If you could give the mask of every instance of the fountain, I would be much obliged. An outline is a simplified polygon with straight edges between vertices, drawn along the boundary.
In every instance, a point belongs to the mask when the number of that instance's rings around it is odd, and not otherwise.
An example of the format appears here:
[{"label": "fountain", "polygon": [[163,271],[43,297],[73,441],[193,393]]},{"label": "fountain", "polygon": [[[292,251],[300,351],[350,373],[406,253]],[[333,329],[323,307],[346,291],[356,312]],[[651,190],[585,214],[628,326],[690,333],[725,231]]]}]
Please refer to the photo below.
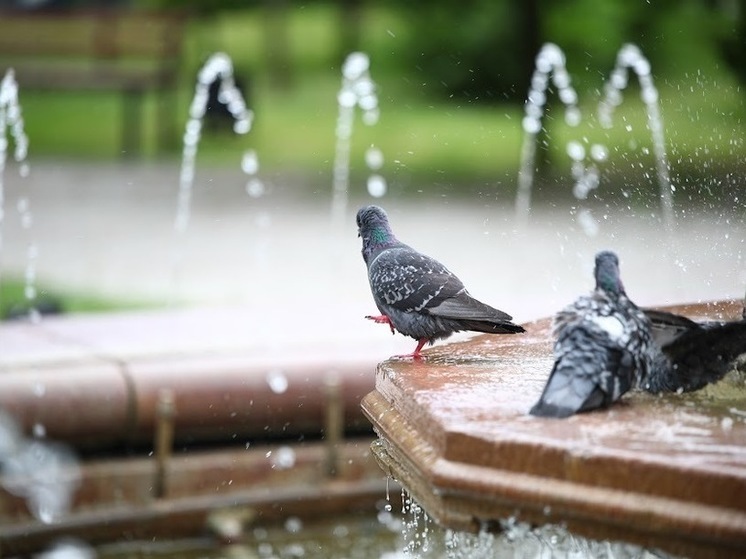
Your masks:
[{"label": "fountain", "polygon": [[[571,85],[565,64],[565,56],[558,46],[548,42],[539,52],[525,108],[525,116],[522,124],[524,131],[515,207],[517,221],[524,226],[528,220],[534,175],[537,135],[541,129],[541,120],[547,99],[546,94],[550,73],[561,101],[565,107],[565,122],[572,127],[578,126],[581,121],[577,95]],[[599,101],[597,118],[602,127],[607,129],[612,127],[613,111],[622,103],[622,92],[628,84],[628,73],[631,68],[640,81],[641,96],[646,108],[649,130],[652,138],[663,220],[668,231],[672,230],[674,219],[672,193],[675,189],[670,180],[657,91],[652,79],[649,62],[635,45],[626,44],[619,50],[615,66],[604,85],[604,97]],[[567,143],[566,151],[571,161],[571,170],[574,181],[573,194],[579,200],[586,200],[588,196],[600,183],[600,170],[597,166],[608,159],[608,149],[600,143],[591,145],[588,153],[581,142],[574,140]],[[580,208],[577,213],[578,222],[590,237],[598,233],[598,225],[588,208]],[[589,154],[590,164],[583,163]]]},{"label": "fountain", "polygon": [[617,56],[616,64],[604,86],[604,97],[598,105],[598,120],[604,128],[611,128],[614,109],[622,103],[622,90],[628,85],[628,70],[632,69],[637,76],[640,84],[640,95],[646,107],[648,121],[648,125],[653,143],[653,147],[660,193],[660,199],[664,222],[670,231],[673,225],[674,217],[672,194],[675,190],[675,186],[671,182],[669,176],[669,167],[666,153],[662,119],[660,115],[658,92],[652,80],[650,63],[643,55],[637,46],[630,44],[626,44],[620,50]]},{"label": "fountain", "polygon": [[[561,425],[547,425],[524,415],[540,391],[548,365],[550,344],[546,320],[530,324],[530,333],[519,341],[477,339],[429,351],[423,363],[388,361],[379,365],[373,393],[373,364],[393,352],[362,328],[365,338],[349,336],[360,318],[356,281],[367,295],[351,224],[347,224],[350,249],[333,272],[334,282],[323,305],[339,312],[313,314],[313,324],[303,328],[317,336],[288,343],[288,325],[302,325],[299,311],[322,300],[314,290],[322,254],[329,240],[316,234],[329,219],[314,221],[305,207],[273,230],[285,267],[273,269],[274,286],[288,308],[284,313],[274,299],[255,308],[205,309],[52,319],[40,325],[10,325],[0,328],[0,404],[8,408],[24,429],[67,441],[90,452],[110,445],[148,451],[158,431],[157,456],[140,455],[127,460],[89,460],[81,464],[77,501],[69,514],[51,526],[28,514],[25,497],[12,497],[0,526],[0,544],[6,552],[29,553],[62,533],[89,538],[92,544],[123,537],[151,539],[200,533],[206,526],[220,538],[256,538],[263,557],[274,551],[264,523],[276,520],[284,532],[295,534],[315,516],[359,509],[377,511],[380,523],[396,526],[397,489],[382,503],[390,487],[369,455],[369,425],[357,406],[365,393],[364,411],[382,436],[373,448],[385,471],[411,489],[404,530],[413,538],[412,553],[424,553],[435,521],[451,528],[448,557],[463,557],[454,548],[487,549],[497,529],[516,541],[522,532],[541,541],[565,537],[557,526],[564,522],[575,532],[670,549],[691,544],[697,553],[706,549],[741,551],[743,508],[736,498],[743,485],[738,447],[743,448],[743,410],[735,403],[725,409],[685,407],[673,396],[659,400],[647,397],[609,412],[616,422],[588,415]],[[190,223],[195,156],[201,131],[199,83],[186,132],[174,232],[182,237]],[[341,135],[335,174],[336,213],[345,214],[348,188],[336,179],[349,178],[349,136]],[[549,310],[545,277],[531,285],[526,277],[520,312],[542,316]],[[475,207],[458,208],[451,201],[447,211],[435,215],[487,234],[490,229],[475,217]],[[249,196],[262,196],[256,153],[246,152],[242,161]],[[353,104],[343,95],[339,119],[351,127],[355,107],[375,109],[374,99],[364,96]],[[732,304],[681,309],[693,316],[736,316]],[[366,166],[376,172],[383,166],[383,154],[374,146],[365,152]],[[410,216],[413,230],[432,223],[437,207]],[[553,265],[560,251],[546,242],[533,256]],[[482,272],[491,290],[502,264],[485,261]],[[563,84],[570,122],[577,108],[566,78],[554,78]],[[386,185],[374,177],[367,184],[370,196],[385,195]],[[525,252],[507,232],[505,236],[509,259]],[[225,252],[236,260],[245,243],[243,238]],[[547,241],[555,231],[550,225],[530,241]],[[339,439],[340,414],[348,436],[362,435],[360,439]],[[616,459],[632,456],[629,476]],[[299,233],[308,238],[308,249],[297,250]],[[436,240],[454,242],[454,236],[439,231]],[[527,521],[549,527],[532,533]],[[322,438],[298,447],[293,443],[304,438]],[[344,526],[333,529],[336,540],[346,535]],[[604,154],[591,148],[590,156],[599,163]],[[714,280],[708,293],[723,285]]]},{"label": "fountain", "polygon": [[[501,531],[508,519],[533,525],[560,524],[576,534],[596,539],[618,540],[689,557],[730,557],[746,552],[746,505],[741,497],[746,489],[746,411],[737,395],[743,382],[735,378],[732,394],[721,400],[678,395],[659,397],[636,393],[621,405],[600,413],[581,414],[569,420],[537,419],[526,413],[541,392],[553,361],[549,319],[525,324],[528,334],[514,337],[479,336],[471,340],[431,349],[421,361],[389,360],[378,365],[375,390],[363,398],[363,409],[380,436],[372,448],[385,472],[404,486],[438,524],[458,532]],[[731,320],[741,318],[742,301],[680,306],[669,310],[697,319]]]},{"label": "fountain", "polygon": [[[178,282],[179,269],[182,256],[182,239],[189,225],[191,209],[191,201],[195,175],[195,162],[202,129],[202,124],[207,108],[210,84],[218,80],[220,81],[218,100],[225,105],[234,119],[233,129],[236,134],[245,135],[251,130],[253,112],[248,109],[240,90],[236,87],[233,75],[233,65],[229,56],[224,53],[217,53],[210,56],[199,72],[193,98],[189,110],[189,117],[185,128],[176,212],[174,227],[177,239],[172,258],[172,271],[174,287]],[[253,197],[260,196],[264,189],[264,184],[256,177],[259,167],[258,157],[254,150],[249,150],[244,153],[241,163],[241,168],[249,177],[246,187],[247,193]]]},{"label": "fountain", "polygon": [[577,93],[571,85],[571,80],[566,68],[564,54],[558,46],[547,42],[536,56],[536,66],[532,76],[530,88],[525,106],[525,116],[522,122],[524,136],[521,152],[521,160],[518,178],[518,186],[515,205],[517,220],[523,225],[527,222],[530,209],[531,193],[533,182],[536,151],[536,138],[542,127],[541,120],[547,100],[547,90],[549,86],[549,75],[557,89],[560,100],[565,107],[565,122],[570,126],[574,127],[580,124],[581,114],[577,105],[578,101]]},{"label": "fountain", "polygon": [[[363,112],[362,119],[365,124],[374,125],[379,120],[379,107],[374,84],[369,72],[370,61],[366,54],[359,52],[353,52],[346,59],[342,68],[342,85],[337,97],[339,107],[336,128],[336,144],[333,174],[332,205],[332,218],[335,223],[341,224],[346,214],[350,172],[350,154],[355,108],[359,107]],[[383,164],[383,155],[380,149],[370,145],[365,154],[365,163],[373,173],[368,177],[367,186],[369,194],[374,197],[382,197],[388,188],[385,180],[378,172]]]},{"label": "fountain", "polygon": [[[3,243],[3,222],[5,218],[5,211],[4,176],[7,159],[8,141],[7,131],[10,130],[10,135],[14,142],[14,158],[19,167],[19,173],[21,177],[27,177],[29,173],[29,167],[26,161],[28,150],[28,139],[25,133],[21,107],[19,102],[18,87],[13,70],[9,68],[0,83],[0,255],[2,255]],[[36,271],[35,263],[38,255],[38,248],[34,240],[29,240],[26,253],[25,280],[24,294],[29,308],[29,318],[33,321],[39,321],[39,316],[34,306],[36,295],[35,281]],[[16,206],[22,227],[28,237],[33,221],[29,198],[25,196],[19,196]]]}]

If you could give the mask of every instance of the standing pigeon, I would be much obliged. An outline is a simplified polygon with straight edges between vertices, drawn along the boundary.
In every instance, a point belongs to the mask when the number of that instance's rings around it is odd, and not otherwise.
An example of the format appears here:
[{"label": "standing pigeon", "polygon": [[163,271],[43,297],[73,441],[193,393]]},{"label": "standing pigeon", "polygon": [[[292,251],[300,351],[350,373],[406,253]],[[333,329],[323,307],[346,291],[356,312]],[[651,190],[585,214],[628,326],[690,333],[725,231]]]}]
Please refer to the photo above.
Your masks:
[{"label": "standing pigeon", "polygon": [[473,331],[497,334],[511,334],[525,332],[524,328],[511,322],[511,316],[471,297],[460,280],[442,264],[397,240],[393,233],[384,210],[372,205],[360,209],[357,214],[358,236],[362,237],[362,256],[367,266],[368,276],[373,297],[381,315],[365,317],[379,323],[388,324],[392,332],[398,331],[417,340],[417,346],[413,353],[402,357],[421,358],[421,350],[426,343],[445,338],[458,331]]},{"label": "standing pigeon", "polygon": [[556,315],[554,325],[555,344],[554,348],[555,362],[542,395],[530,411],[532,415],[560,418],[610,405],[633,387],[652,370],[655,350],[649,319],[627,296],[620,278],[618,257],[611,251],[602,251],[596,255],[594,272],[596,287],[590,295],[581,297]]},{"label": "standing pigeon", "polygon": [[645,313],[651,321],[653,338],[660,350],[655,357],[654,366],[649,376],[641,381],[641,387],[651,393],[683,391],[687,392],[697,390],[720,380],[732,369],[737,358],[746,352],[746,320],[695,322],[685,317],[665,311],[646,309]]}]

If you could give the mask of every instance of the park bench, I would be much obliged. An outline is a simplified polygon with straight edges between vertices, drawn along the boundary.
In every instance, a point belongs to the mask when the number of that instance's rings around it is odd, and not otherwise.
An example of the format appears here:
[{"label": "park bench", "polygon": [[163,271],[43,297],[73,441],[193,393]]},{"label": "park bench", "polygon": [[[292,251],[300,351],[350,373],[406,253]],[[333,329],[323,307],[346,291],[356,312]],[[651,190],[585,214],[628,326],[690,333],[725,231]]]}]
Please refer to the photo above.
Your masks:
[{"label": "park bench", "polygon": [[126,156],[135,155],[142,152],[144,99],[153,92],[156,96],[155,124],[157,136],[157,149],[162,150],[174,144],[177,119],[175,97],[181,60],[183,31],[186,19],[182,13],[110,10],[36,11],[0,11],[0,78],[8,68],[13,68],[21,90],[76,91],[114,91],[122,94],[121,131],[121,149]]}]

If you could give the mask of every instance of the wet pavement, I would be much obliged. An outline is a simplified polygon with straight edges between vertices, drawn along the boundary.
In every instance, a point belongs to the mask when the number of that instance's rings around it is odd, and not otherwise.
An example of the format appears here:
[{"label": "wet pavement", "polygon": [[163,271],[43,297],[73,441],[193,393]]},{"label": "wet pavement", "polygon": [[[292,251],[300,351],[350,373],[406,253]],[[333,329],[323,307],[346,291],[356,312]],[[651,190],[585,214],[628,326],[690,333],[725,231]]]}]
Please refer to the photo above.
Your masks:
[{"label": "wet pavement", "polygon": [[[178,184],[178,163],[108,164],[33,162],[30,176],[22,181],[11,165],[6,171],[6,203],[0,273],[23,276],[27,244],[32,238],[38,245],[37,273],[40,281],[80,292],[159,305],[220,306],[249,305],[265,316],[282,317],[277,334],[289,340],[332,335],[361,342],[389,337],[386,329],[364,321],[362,317],[375,311],[368,289],[354,218],[358,205],[374,201],[360,192],[349,206],[345,223],[331,224],[329,192],[318,177],[265,177],[268,193],[256,199],[246,195],[244,174],[239,170],[198,167],[189,230],[179,239],[173,230]],[[601,229],[595,237],[586,236],[570,214],[570,204],[535,210],[526,229],[516,227],[511,199],[489,196],[474,200],[429,195],[425,187],[408,199],[385,197],[376,201],[385,208],[400,239],[443,262],[462,279],[474,296],[512,314],[519,322],[549,315],[590,287],[594,252],[605,247],[620,253],[624,281],[630,296],[643,306],[742,297],[746,283],[746,261],[743,254],[746,231],[742,210],[680,212],[675,232],[668,234],[653,210],[595,211]],[[22,229],[15,205],[18,196],[28,194],[34,224],[28,232]],[[394,346],[408,350],[410,341],[397,336]]]}]

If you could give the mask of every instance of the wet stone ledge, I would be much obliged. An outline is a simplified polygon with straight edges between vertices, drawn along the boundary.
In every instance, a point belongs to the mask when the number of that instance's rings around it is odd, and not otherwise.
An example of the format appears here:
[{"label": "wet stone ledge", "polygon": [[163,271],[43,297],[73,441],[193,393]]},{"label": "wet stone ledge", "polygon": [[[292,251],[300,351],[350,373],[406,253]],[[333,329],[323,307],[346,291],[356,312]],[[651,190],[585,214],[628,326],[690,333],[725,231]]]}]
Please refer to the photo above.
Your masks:
[{"label": "wet stone ledge", "polygon": [[[625,541],[690,557],[733,557],[746,555],[746,392],[742,378],[729,378],[699,393],[658,396],[633,391],[608,410],[577,415],[564,420],[531,417],[527,412],[540,395],[553,362],[550,319],[527,324],[526,336],[480,336],[464,342],[437,347],[426,352],[422,361],[392,359],[377,366],[376,388],[363,399],[363,409],[380,437],[372,446],[381,467],[408,489],[431,517],[448,528],[474,531],[510,517],[536,524],[562,524],[585,537]],[[741,301],[700,304],[666,308],[695,319],[739,319]]]}]

